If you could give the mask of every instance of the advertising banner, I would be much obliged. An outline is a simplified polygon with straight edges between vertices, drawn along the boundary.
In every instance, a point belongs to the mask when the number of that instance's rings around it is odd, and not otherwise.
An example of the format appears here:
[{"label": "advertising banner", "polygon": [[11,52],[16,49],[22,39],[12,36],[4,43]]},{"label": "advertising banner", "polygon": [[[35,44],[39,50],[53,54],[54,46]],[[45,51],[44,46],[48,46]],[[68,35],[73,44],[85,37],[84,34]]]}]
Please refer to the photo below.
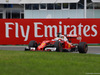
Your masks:
[{"label": "advertising banner", "polygon": [[[100,43],[100,19],[0,19],[0,45],[14,45],[23,44],[27,44],[30,42],[28,41],[34,40],[38,42],[42,42],[43,40],[47,40],[52,39],[57,36],[57,34],[58,32],[63,34],[72,35],[78,35],[82,37],[82,42],[93,43]],[[75,40],[74,42],[76,42]]]}]

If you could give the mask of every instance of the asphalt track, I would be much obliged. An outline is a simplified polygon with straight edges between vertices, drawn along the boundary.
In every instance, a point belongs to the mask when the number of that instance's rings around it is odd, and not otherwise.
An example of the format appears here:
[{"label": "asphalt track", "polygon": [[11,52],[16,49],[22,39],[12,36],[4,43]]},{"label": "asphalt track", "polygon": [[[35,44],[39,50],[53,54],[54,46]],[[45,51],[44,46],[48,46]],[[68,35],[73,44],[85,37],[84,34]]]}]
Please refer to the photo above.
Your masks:
[{"label": "asphalt track", "polygon": [[[0,46],[0,50],[7,50],[20,51],[24,51],[24,48],[27,46]],[[88,54],[100,54],[100,46],[89,46],[88,49]]]}]

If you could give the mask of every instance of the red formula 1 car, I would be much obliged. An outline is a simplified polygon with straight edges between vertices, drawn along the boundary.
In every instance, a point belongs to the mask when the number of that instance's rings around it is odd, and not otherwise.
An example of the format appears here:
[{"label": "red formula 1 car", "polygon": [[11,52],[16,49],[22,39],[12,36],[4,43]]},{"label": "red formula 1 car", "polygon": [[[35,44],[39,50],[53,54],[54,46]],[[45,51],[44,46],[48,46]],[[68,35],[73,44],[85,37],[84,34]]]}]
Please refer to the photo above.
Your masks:
[{"label": "red formula 1 car", "polygon": [[79,42],[78,44],[74,44],[69,41],[69,38],[78,38],[77,35],[61,35],[59,32],[57,36],[57,37],[51,40],[45,40],[41,43],[39,44],[38,45],[36,41],[30,41],[29,45],[27,45],[29,46],[25,48],[25,51],[51,51],[64,52],[75,52],[79,51],[79,53],[87,53],[88,49],[88,46],[86,42]]}]

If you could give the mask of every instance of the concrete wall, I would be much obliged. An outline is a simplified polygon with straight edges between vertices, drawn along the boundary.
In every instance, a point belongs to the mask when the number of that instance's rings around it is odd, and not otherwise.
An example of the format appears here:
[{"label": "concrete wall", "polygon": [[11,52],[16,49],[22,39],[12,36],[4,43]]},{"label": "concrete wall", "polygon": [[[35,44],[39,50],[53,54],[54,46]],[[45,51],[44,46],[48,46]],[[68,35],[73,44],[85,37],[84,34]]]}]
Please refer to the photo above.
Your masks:
[{"label": "concrete wall", "polygon": [[100,18],[100,9],[87,9],[87,18]]},{"label": "concrete wall", "polygon": [[77,10],[25,10],[24,13],[24,18],[84,18],[84,14],[83,9],[79,9]]},{"label": "concrete wall", "polygon": [[18,3],[22,0],[0,0],[0,3],[10,3],[8,2],[12,3],[15,2],[13,3]]}]

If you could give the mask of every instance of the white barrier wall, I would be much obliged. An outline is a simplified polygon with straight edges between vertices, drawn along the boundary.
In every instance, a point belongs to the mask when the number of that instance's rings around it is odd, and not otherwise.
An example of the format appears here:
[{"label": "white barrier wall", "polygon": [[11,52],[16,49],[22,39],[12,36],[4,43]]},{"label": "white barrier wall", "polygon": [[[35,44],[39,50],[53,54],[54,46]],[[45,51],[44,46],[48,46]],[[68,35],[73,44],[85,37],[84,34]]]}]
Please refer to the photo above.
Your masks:
[{"label": "white barrier wall", "polygon": [[22,0],[0,0],[0,3],[8,3],[6,2],[13,3],[18,3]]},{"label": "white barrier wall", "polygon": [[[81,9],[77,9],[79,10],[25,10],[24,13],[24,18],[84,18],[84,12],[83,11],[85,10]],[[74,12],[74,13],[73,14],[73,12]]]},{"label": "white barrier wall", "polygon": [[87,18],[100,18],[100,9],[87,9]]},{"label": "white barrier wall", "polygon": [[87,18],[93,18],[95,16],[93,15],[94,13],[93,9],[87,9]]},{"label": "white barrier wall", "polygon": [[95,9],[94,12],[94,17],[96,18],[100,18],[100,9]]}]

